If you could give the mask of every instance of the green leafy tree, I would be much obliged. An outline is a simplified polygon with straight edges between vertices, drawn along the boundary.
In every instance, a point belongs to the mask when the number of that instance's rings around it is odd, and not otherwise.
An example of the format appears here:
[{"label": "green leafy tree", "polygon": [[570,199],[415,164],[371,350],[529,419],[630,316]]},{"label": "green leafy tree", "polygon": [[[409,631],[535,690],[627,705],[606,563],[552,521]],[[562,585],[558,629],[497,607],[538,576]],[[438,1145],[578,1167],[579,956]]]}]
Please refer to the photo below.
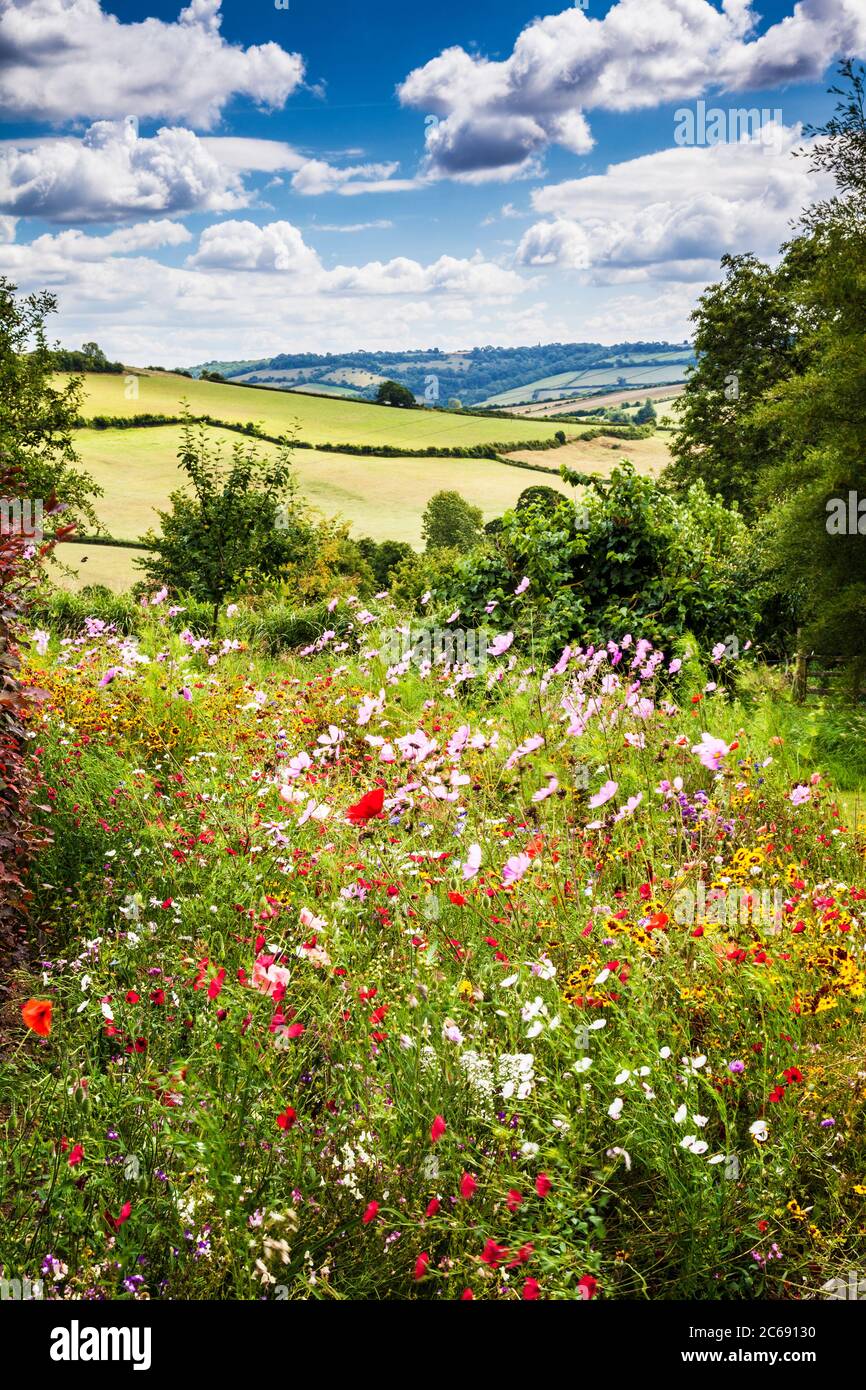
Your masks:
[{"label": "green leafy tree", "polygon": [[415,396],[406,386],[391,380],[386,380],[379,385],[376,395],[376,401],[380,404],[407,408],[414,407],[416,403]]},{"label": "green leafy tree", "polygon": [[428,550],[451,548],[461,551],[467,551],[480,540],[483,524],[483,515],[480,509],[469,503],[455,491],[444,490],[434,494],[430,499],[422,517],[422,534]]},{"label": "green leafy tree", "polygon": [[635,425],[654,424],[657,420],[657,413],[655,408],[651,399],[647,398],[644,404],[636,413],[634,417],[634,421]]},{"label": "green leafy tree", "polygon": [[310,546],[310,523],[305,511],[297,502],[291,474],[290,457],[291,440],[285,440],[274,457],[261,458],[254,446],[235,443],[227,467],[220,453],[213,448],[205,426],[186,419],[178,459],[190,487],[170,494],[171,511],[160,511],[161,534],[149,532],[146,539],[152,549],[146,558],[136,562],[152,584],[183,592],[210,605],[214,629],[224,600],[242,589],[253,591],[275,581],[280,572]]},{"label": "green leafy tree", "polygon": [[673,460],[667,476],[675,486],[686,489],[698,479],[729,503],[736,502],[748,513],[753,509],[759,471],[778,459],[778,433],[769,422],[758,423],[750,408],[798,367],[801,355],[796,339],[797,309],[792,301],[787,271],[774,271],[750,254],[722,256],[723,280],[704,291],[691,318],[696,324],[695,345],[699,363],[689,376],[681,400],[680,426],[672,441]]},{"label": "green leafy tree", "polygon": [[77,462],[72,435],[80,410],[83,383],[77,379],[59,383],[54,374],[54,355],[47,341],[46,320],[56,309],[56,297],[46,292],[20,296],[10,280],[0,276],[0,459],[5,473],[13,475],[16,495],[20,497],[64,506],[63,524],[86,519],[94,528],[98,525],[91,500],[102,493],[92,478],[76,467]]},{"label": "green leafy tree", "polygon": [[762,503],[776,519],[768,560],[778,566],[780,587],[802,594],[803,641],[823,653],[846,657],[856,690],[866,684],[866,356],[866,169],[861,161],[866,149],[863,70],[842,64],[847,90],[833,88],[842,97],[835,117],[818,133],[826,138],[813,151],[815,166],[836,174],[837,188],[846,194],[813,206],[803,217],[801,235],[787,252],[796,259],[799,274],[798,291],[804,307],[803,352],[808,364],[804,371],[781,382],[753,411],[758,426],[776,433],[783,456],[764,480]]}]

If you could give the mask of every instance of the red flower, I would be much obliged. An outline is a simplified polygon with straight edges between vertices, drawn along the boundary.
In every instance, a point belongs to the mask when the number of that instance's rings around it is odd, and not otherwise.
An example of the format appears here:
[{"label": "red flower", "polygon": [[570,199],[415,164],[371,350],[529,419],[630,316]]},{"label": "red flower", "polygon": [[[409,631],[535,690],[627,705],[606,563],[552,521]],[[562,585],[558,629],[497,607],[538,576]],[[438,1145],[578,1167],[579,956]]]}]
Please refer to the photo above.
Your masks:
[{"label": "red flower", "polygon": [[51,1001],[39,1000],[31,998],[23,1006],[21,1011],[24,1023],[31,1030],[43,1037],[49,1037],[51,1030],[52,1012],[53,1006]]},{"label": "red flower", "polygon": [[104,1216],[108,1224],[117,1230],[128,1220],[131,1214],[131,1202],[127,1201],[123,1205],[120,1213],[118,1217],[112,1217],[109,1211],[104,1211]]},{"label": "red flower", "polygon": [[379,1209],[379,1204],[375,1201],[371,1201],[367,1206],[362,1218],[362,1222],[366,1225],[375,1220]]},{"label": "red flower", "polygon": [[595,1295],[598,1285],[597,1281],[592,1275],[584,1275],[578,1282],[579,1296],[583,1299],[588,1301]]},{"label": "red flower", "polygon": [[70,1153],[68,1161],[69,1166],[73,1167],[82,1162],[84,1155],[84,1150],[83,1146],[80,1142],[75,1144]]},{"label": "red flower", "polygon": [[784,1085],[780,1084],[773,1089],[768,1098],[770,1103],[779,1103],[784,1097],[786,1088]]},{"label": "red flower", "polygon": [[481,1260],[492,1268],[496,1268],[506,1257],[508,1253],[506,1248],[499,1245],[491,1239],[488,1239],[481,1256]]},{"label": "red flower", "polygon": [[140,1002],[140,996],[135,991],[131,990],[126,993],[126,1002],[129,1004],[134,1004]]},{"label": "red flower", "polygon": [[544,1198],[548,1194],[552,1187],[551,1179],[544,1173],[542,1173],[537,1176],[535,1184],[535,1189],[539,1197]]},{"label": "red flower", "polygon": [[285,1110],[278,1116],[276,1121],[278,1128],[287,1131],[291,1129],[295,1123],[297,1118],[295,1109],[288,1105]]},{"label": "red flower", "polygon": [[428,1218],[434,1216],[439,1211],[441,1203],[437,1197],[432,1198],[427,1207],[425,1214]]},{"label": "red flower", "polygon": [[286,1030],[287,1036],[291,1039],[296,1039],[303,1035],[305,1031],[305,1026],[299,1023],[291,1023]]},{"label": "red flower", "polygon": [[437,1115],[434,1120],[431,1126],[431,1142],[435,1144],[445,1134],[447,1126],[445,1120],[441,1115]]},{"label": "red flower", "polygon": [[461,1301],[470,1301],[474,1300],[474,1296],[473,1292],[471,1288],[467,1287],[463,1292],[461,1296]]},{"label": "red flower", "polygon": [[414,1272],[414,1277],[416,1281],[422,1280],[426,1275],[429,1262],[429,1254],[423,1251],[416,1260]]},{"label": "red flower", "polygon": [[521,1205],[523,1201],[522,1194],[517,1190],[512,1188],[509,1191],[506,1204],[510,1213],[515,1213]]},{"label": "red flower", "polygon": [[226,974],[225,968],[221,968],[218,972],[216,976],[211,979],[208,988],[208,998],[212,1000],[218,997],[222,990]]},{"label": "red flower", "polygon": [[467,899],[459,893],[455,892],[449,892],[448,895],[449,901],[453,904],[461,907],[467,904]]},{"label": "red flower", "polygon": [[464,1172],[460,1181],[460,1196],[466,1200],[470,1200],[478,1187],[475,1179],[471,1174]]},{"label": "red flower", "polygon": [[522,1297],[524,1301],[534,1301],[539,1299],[540,1293],[539,1284],[535,1278],[529,1277],[524,1282]]},{"label": "red flower", "polygon": [[383,808],[385,793],[383,788],[376,788],[363,796],[359,802],[349,808],[346,814],[349,821],[354,824],[365,824],[372,818],[379,815]]},{"label": "red flower", "polygon": [[803,1083],[803,1075],[799,1069],[795,1067],[791,1067],[785,1070],[784,1075],[785,1080],[790,1083]]}]

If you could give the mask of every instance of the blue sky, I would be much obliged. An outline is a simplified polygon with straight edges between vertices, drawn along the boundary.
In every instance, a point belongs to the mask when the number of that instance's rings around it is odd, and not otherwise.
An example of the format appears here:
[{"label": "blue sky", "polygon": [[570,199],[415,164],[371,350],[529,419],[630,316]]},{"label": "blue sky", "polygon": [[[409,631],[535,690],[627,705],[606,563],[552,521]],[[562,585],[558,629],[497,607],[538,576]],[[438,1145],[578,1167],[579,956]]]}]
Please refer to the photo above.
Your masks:
[{"label": "blue sky", "polygon": [[[791,151],[803,146],[802,124],[822,122],[833,108],[827,89],[839,57],[866,55],[865,0],[765,0],[587,0],[587,6],[547,3],[322,4],[320,0],[290,0],[290,8],[216,0],[113,0],[6,0],[1,11],[0,271],[27,289],[51,287],[59,297],[58,336],[70,345],[92,337],[126,362],[180,364],[289,351],[652,338],[683,339],[697,294],[715,275],[722,252],[752,250],[770,259],[801,209],[826,188]],[[721,115],[702,133],[697,103]]]}]

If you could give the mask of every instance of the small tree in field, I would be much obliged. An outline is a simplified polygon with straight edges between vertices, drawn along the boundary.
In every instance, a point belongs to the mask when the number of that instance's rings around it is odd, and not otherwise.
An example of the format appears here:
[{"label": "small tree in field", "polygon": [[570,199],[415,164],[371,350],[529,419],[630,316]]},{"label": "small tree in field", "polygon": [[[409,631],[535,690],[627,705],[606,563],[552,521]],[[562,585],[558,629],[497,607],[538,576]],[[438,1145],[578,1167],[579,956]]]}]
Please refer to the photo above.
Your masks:
[{"label": "small tree in field", "polygon": [[402,407],[413,407],[417,404],[412,391],[402,384],[388,380],[381,383],[377,391],[376,400],[379,404]]},{"label": "small tree in field", "polygon": [[480,509],[472,505],[454,491],[440,491],[431,497],[424,512],[422,522],[422,533],[428,550],[452,548],[462,551],[470,550],[480,540],[483,524],[483,515]]},{"label": "small tree in field", "polygon": [[152,549],[147,559],[136,562],[151,583],[187,593],[212,605],[214,629],[223,602],[241,587],[258,588],[276,578],[281,568],[291,562],[308,529],[303,510],[296,502],[289,455],[290,441],[286,440],[273,458],[262,459],[254,446],[235,443],[228,467],[209,441],[205,427],[186,420],[178,459],[191,487],[171,493],[171,511],[158,513],[163,534],[148,533],[146,539]]}]

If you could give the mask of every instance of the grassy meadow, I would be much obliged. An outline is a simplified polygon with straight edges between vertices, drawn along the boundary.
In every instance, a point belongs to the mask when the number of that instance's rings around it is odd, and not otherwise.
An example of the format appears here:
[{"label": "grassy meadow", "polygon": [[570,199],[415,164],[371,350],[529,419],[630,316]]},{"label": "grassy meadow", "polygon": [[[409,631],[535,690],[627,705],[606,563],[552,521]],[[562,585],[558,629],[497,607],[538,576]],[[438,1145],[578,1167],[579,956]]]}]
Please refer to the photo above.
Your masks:
[{"label": "grassy meadow", "polygon": [[[298,449],[292,455],[294,474],[303,498],[327,516],[339,515],[351,523],[353,534],[380,540],[401,540],[420,547],[422,514],[431,494],[443,489],[454,490],[481,509],[486,521],[513,506],[522,491],[534,483],[544,483],[569,496],[573,491],[557,477],[487,459],[371,457]],[[137,541],[149,528],[160,529],[156,509],[166,509],[170,493],[185,482],[176,462],[182,427],[167,426],[137,429],[79,430],[73,440],[82,465],[104,491],[96,506],[101,523],[114,539]],[[100,582],[119,592],[140,577],[131,565],[135,552],[125,548],[64,544],[59,555],[66,566],[79,566],[78,579],[64,581],[74,588]],[[570,462],[567,445],[562,451],[530,451],[521,456],[532,467],[553,466],[553,459]],[[207,436],[228,458],[232,445],[242,438],[234,432],[208,427]],[[256,440],[261,455],[274,454],[276,446]]]},{"label": "grassy meadow", "polygon": [[[441,411],[405,410],[325,396],[250,387],[239,387],[185,378],[176,374],[132,371],[125,375],[85,374],[84,418],[100,415],[125,417],[148,413],[178,415],[182,400],[187,400],[193,414],[207,415],[233,423],[255,422],[275,436],[292,433],[312,444],[394,445],[405,448],[464,447],[501,442],[552,439],[559,426],[535,421],[486,419]],[[126,393],[134,388],[126,383],[134,375],[137,394],[128,400]],[[563,426],[567,435],[580,433],[580,427]]]}]

